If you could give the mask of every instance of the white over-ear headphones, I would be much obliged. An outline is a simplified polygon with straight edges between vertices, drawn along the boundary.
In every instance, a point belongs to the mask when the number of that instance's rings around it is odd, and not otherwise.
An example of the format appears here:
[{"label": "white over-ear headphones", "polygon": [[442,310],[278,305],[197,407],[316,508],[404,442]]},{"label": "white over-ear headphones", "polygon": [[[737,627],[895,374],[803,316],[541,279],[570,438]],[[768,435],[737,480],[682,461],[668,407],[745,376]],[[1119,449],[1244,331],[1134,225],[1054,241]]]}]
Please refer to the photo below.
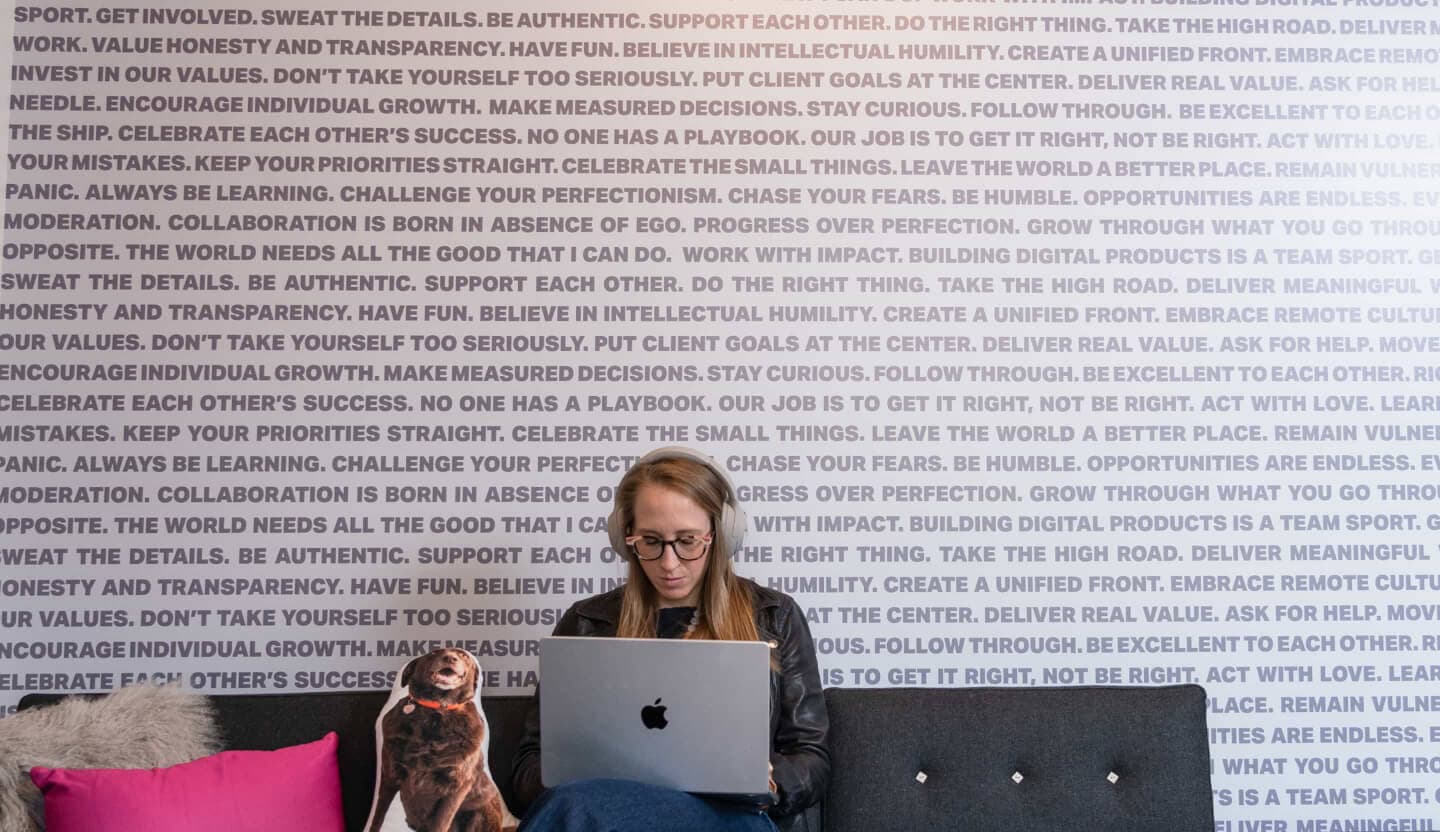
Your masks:
[{"label": "white over-ear headphones", "polygon": [[[724,483],[727,491],[717,530],[727,543],[730,551],[726,554],[732,557],[740,550],[745,535],[747,519],[744,511],[738,504],[736,490],[727,471],[718,461],[696,450],[678,446],[658,448],[646,454],[636,461],[630,470],[642,465],[668,459],[684,459],[694,461],[704,465],[716,473]],[[607,531],[612,546],[616,552],[625,555],[628,549],[625,543],[626,530],[621,510],[619,506],[617,488],[616,503],[607,520]]]}]

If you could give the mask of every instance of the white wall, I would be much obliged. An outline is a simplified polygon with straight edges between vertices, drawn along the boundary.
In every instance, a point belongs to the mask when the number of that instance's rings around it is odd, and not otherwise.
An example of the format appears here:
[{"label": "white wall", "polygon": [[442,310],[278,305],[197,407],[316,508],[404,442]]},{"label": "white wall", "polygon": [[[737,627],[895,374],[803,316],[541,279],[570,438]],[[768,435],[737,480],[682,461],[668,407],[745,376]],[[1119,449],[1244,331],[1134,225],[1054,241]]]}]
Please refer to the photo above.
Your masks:
[{"label": "white wall", "polygon": [[483,656],[494,689],[522,693],[533,681],[535,642],[575,598],[611,586],[622,573],[601,532],[612,486],[633,457],[663,443],[700,446],[731,466],[753,520],[741,572],[794,594],[810,611],[827,684],[846,686],[1199,682],[1209,689],[1218,817],[1232,829],[1390,828],[1434,815],[1436,633],[1437,344],[1437,22],[1429,6],[868,3],[714,4],[717,17],[651,4],[530,3],[396,19],[403,7],[342,3],[283,22],[263,7],[72,7],[13,16],[0,345],[4,350],[0,704],[35,689],[106,689],[149,674],[208,690],[380,688],[412,652],[458,639]]}]

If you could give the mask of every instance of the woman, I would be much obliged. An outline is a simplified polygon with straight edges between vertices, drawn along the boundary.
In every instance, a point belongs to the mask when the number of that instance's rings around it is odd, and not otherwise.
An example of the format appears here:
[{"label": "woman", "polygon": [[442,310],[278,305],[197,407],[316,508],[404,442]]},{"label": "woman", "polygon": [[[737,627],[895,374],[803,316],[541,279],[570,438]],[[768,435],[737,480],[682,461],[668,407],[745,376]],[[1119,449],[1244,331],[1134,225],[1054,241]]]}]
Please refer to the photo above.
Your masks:
[{"label": "woman", "polygon": [[771,820],[784,830],[806,830],[802,810],[818,802],[828,781],[827,718],[813,646],[804,614],[791,597],[734,575],[732,557],[743,537],[745,522],[727,475],[715,463],[699,453],[681,448],[664,448],[646,455],[622,478],[608,523],[612,544],[628,561],[628,579],[619,589],[575,603],[557,625],[554,635],[638,638],[698,638],[766,641],[772,645],[771,700],[771,802],[763,809],[711,802],[672,790],[611,780],[580,782],[545,791],[540,781],[539,690],[531,702],[526,734],[515,759],[514,792],[521,807],[530,806],[521,829],[669,829],[757,830],[771,830]]}]

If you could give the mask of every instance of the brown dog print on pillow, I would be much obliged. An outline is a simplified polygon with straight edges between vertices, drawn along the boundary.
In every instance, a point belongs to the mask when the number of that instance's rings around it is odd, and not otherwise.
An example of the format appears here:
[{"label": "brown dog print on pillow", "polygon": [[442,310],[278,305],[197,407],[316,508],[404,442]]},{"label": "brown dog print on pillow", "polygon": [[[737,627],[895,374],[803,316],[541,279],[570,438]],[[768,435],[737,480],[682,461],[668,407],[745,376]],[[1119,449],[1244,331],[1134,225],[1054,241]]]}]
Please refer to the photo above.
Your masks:
[{"label": "brown dog print on pillow", "polygon": [[485,721],[479,709],[480,668],[475,658],[465,650],[441,647],[406,664],[379,724],[379,756],[375,800],[368,832],[382,832],[390,806],[398,794],[408,828],[417,832],[506,832],[519,824],[508,810],[491,776],[483,754],[488,746]]}]

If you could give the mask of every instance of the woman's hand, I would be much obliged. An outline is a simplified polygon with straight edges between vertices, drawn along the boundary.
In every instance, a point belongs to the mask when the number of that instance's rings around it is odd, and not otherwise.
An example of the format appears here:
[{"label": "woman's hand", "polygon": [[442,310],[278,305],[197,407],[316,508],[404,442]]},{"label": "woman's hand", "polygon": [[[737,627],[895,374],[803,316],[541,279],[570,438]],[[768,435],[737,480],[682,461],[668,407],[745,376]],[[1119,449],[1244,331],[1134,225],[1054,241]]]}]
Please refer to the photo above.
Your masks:
[{"label": "woman's hand", "polygon": [[770,792],[778,795],[778,787],[773,778],[773,774],[774,770],[773,763],[769,763],[769,779],[768,784]]}]

